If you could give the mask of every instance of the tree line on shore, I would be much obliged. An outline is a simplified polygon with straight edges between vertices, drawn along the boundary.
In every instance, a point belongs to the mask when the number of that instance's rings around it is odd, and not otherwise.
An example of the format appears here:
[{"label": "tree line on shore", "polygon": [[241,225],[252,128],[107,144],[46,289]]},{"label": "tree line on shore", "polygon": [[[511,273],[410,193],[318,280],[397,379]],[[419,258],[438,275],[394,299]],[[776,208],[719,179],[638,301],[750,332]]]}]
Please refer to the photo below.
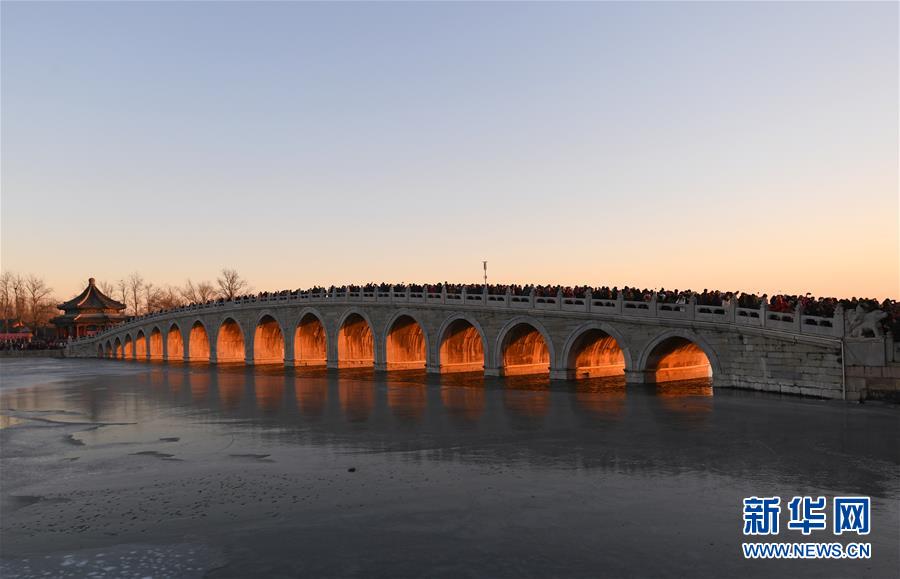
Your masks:
[{"label": "tree line on shore", "polygon": [[[98,281],[97,285],[101,292],[125,305],[125,314],[131,316],[146,314],[152,311],[177,307],[191,303],[200,303],[220,298],[231,299],[251,289],[249,284],[235,269],[223,268],[214,282],[187,280],[182,286],[158,285],[145,279],[138,271],[114,282]],[[9,332],[10,320],[19,320],[34,330],[48,325],[50,320],[59,313],[56,305],[75,296],[59,299],[41,276],[33,274],[22,274],[4,270],[0,275],[0,315],[3,321],[0,331]]]}]

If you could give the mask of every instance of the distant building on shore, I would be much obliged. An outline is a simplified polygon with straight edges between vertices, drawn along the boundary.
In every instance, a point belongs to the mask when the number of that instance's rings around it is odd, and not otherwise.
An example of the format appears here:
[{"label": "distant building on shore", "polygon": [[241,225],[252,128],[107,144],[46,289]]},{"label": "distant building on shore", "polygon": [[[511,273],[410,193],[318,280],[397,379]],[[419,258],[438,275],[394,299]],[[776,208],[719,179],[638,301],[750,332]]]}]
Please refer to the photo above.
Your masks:
[{"label": "distant building on shore", "polygon": [[3,319],[0,323],[0,342],[5,342],[26,343],[31,341],[33,337],[33,333],[31,329],[24,324],[20,319]]},{"label": "distant building on shore", "polygon": [[57,336],[61,339],[89,336],[125,321],[126,317],[124,313],[125,305],[105,295],[96,287],[94,278],[90,278],[88,286],[81,294],[71,300],[56,306],[65,313],[50,320],[57,327]]}]

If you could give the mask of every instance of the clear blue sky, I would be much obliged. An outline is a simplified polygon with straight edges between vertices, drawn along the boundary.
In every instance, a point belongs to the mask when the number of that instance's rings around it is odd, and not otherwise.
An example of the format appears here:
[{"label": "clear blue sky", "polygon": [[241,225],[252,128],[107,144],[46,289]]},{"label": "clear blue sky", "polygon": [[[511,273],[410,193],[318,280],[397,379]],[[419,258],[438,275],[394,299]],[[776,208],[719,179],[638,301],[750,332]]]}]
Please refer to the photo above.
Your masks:
[{"label": "clear blue sky", "polygon": [[478,280],[481,259],[488,259],[494,281],[582,283],[898,296],[898,3],[868,3],[319,4],[305,3],[2,3],[2,268],[43,274],[61,297],[75,293],[89,274],[112,282],[136,270],[157,284],[212,278],[222,266],[236,267],[258,290],[374,280]]}]

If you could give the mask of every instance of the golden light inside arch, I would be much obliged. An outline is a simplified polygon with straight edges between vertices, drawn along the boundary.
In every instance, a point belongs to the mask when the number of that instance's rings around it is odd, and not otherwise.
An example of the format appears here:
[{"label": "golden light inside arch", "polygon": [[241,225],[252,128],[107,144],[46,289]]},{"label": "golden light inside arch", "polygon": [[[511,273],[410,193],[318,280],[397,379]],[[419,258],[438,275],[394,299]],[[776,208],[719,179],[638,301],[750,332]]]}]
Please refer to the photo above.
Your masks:
[{"label": "golden light inside arch", "polygon": [[270,316],[264,316],[256,326],[254,337],[254,364],[279,364],[284,362],[284,339],[280,326],[276,320]]},{"label": "golden light inside arch", "polygon": [[210,347],[209,338],[206,329],[201,323],[197,322],[192,327],[189,334],[189,361],[208,361],[210,356]]},{"label": "golden light inside arch", "polygon": [[125,339],[124,348],[124,355],[125,359],[134,359],[134,344],[132,339],[130,335],[126,335]]},{"label": "golden light inside arch", "polygon": [[149,354],[151,360],[163,360],[163,340],[161,331],[157,328],[154,328],[151,332],[149,340]]},{"label": "golden light inside arch", "polygon": [[412,317],[404,315],[399,317],[392,325],[388,333],[385,346],[387,369],[396,370],[426,368],[426,351],[425,336],[421,327]]},{"label": "golden light inside arch", "polygon": [[441,341],[439,356],[441,373],[471,372],[483,370],[485,361],[482,337],[478,331],[471,323],[464,319],[457,319],[448,326]]},{"label": "golden light inside arch", "polygon": [[223,363],[244,362],[244,341],[242,332],[237,322],[228,317],[221,325],[217,336],[216,349],[217,363]]},{"label": "golden light inside arch", "polygon": [[166,360],[182,360],[184,356],[184,349],[183,338],[180,329],[177,325],[173,325],[167,333],[166,340]]},{"label": "golden light inside arch", "polygon": [[526,323],[520,323],[511,329],[505,337],[503,347],[503,361],[504,375],[511,376],[516,375],[549,373],[550,367],[550,357],[548,348],[542,335],[536,328]]},{"label": "golden light inside arch", "polygon": [[338,353],[338,367],[372,366],[374,362],[374,342],[371,328],[363,317],[354,313],[347,317],[340,329],[337,337]]},{"label": "golden light inside arch", "polygon": [[650,378],[656,383],[712,377],[712,368],[708,358],[703,350],[697,345],[689,340],[679,337],[672,337],[663,341],[654,348],[647,361],[647,370],[652,372]]},{"label": "golden light inside arch", "polygon": [[623,352],[614,338],[599,329],[592,329],[584,332],[578,337],[572,347],[568,367],[574,369],[574,377],[578,379],[624,375],[625,367],[625,360]]},{"label": "golden light inside arch", "polygon": [[325,366],[327,358],[327,340],[324,325],[315,315],[307,313],[300,321],[295,331],[294,352],[295,364],[299,366]]},{"label": "golden light inside arch", "polygon": [[135,355],[138,360],[146,360],[147,356],[147,342],[144,334],[142,331],[138,333],[135,342]]}]

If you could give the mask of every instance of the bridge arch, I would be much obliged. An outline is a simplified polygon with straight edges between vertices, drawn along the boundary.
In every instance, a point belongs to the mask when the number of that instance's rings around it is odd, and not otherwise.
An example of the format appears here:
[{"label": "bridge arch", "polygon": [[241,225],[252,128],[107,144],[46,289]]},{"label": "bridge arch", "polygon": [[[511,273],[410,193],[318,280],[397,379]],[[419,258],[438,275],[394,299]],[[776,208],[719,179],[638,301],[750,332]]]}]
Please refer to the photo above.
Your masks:
[{"label": "bridge arch", "polygon": [[328,354],[329,338],[324,319],[321,313],[313,308],[305,308],[300,314],[294,327],[294,337],[293,344],[294,364],[300,366],[318,366],[327,364]]},{"label": "bridge arch", "polygon": [[385,325],[383,335],[384,345],[385,367],[390,370],[427,368],[428,363],[430,345],[427,333],[424,325],[416,314],[406,309],[401,309],[392,316]]},{"label": "bridge arch", "polygon": [[227,316],[219,323],[216,334],[216,363],[245,362],[245,345],[244,331],[241,326],[231,315]]},{"label": "bridge arch", "polygon": [[495,367],[502,370],[502,375],[539,374],[549,372],[556,359],[553,342],[549,333],[540,321],[529,316],[517,316],[506,322],[498,334],[495,346]]},{"label": "bridge arch", "polygon": [[103,359],[105,356],[104,348],[102,343],[98,343],[98,348],[97,357]]},{"label": "bridge arch", "polygon": [[182,331],[177,322],[172,322],[169,327],[166,333],[164,355],[165,360],[183,360],[185,355],[184,346],[184,339]]},{"label": "bridge arch", "polygon": [[108,358],[113,358],[115,357],[111,341],[107,340],[105,344],[105,357]]},{"label": "bridge arch", "polygon": [[124,359],[133,360],[135,356],[134,341],[130,333],[126,333],[124,341],[123,350],[123,355]]},{"label": "bridge arch", "polygon": [[351,308],[344,312],[338,324],[337,337],[337,357],[338,367],[373,366],[375,358],[374,326],[366,313],[355,308]]},{"label": "bridge arch", "polygon": [[285,341],[285,334],[281,323],[272,311],[266,310],[257,317],[252,336],[253,364],[269,364],[284,363],[286,346]]},{"label": "bridge arch", "polygon": [[188,336],[188,344],[187,348],[189,361],[210,361],[210,341],[209,334],[205,326],[201,320],[197,319],[191,324]]},{"label": "bridge arch", "polygon": [[154,326],[150,331],[148,343],[148,352],[150,360],[162,360],[163,358],[164,349],[162,332],[158,326]]},{"label": "bridge arch", "polygon": [[487,364],[488,342],[484,331],[478,321],[474,317],[460,313],[451,315],[443,321],[437,333],[438,339],[437,360],[435,365],[441,373],[454,373],[459,372],[482,371]]},{"label": "bridge arch", "polygon": [[122,343],[119,337],[116,337],[114,343],[114,358],[119,359],[124,359],[124,351]]},{"label": "bridge arch", "polygon": [[581,325],[569,334],[563,347],[561,363],[566,372],[566,377],[572,379],[611,376],[623,376],[625,372],[633,369],[633,361],[631,352],[623,335],[616,329],[605,322],[593,321]]},{"label": "bridge arch", "polygon": [[700,336],[686,329],[673,329],[662,332],[649,342],[642,351],[637,367],[646,382],[656,383],[699,378],[715,378],[721,374],[721,367],[715,350]]},{"label": "bridge arch", "polygon": [[136,335],[135,342],[135,358],[139,360],[145,361],[147,358],[147,340],[146,335],[143,329],[139,329]]}]

